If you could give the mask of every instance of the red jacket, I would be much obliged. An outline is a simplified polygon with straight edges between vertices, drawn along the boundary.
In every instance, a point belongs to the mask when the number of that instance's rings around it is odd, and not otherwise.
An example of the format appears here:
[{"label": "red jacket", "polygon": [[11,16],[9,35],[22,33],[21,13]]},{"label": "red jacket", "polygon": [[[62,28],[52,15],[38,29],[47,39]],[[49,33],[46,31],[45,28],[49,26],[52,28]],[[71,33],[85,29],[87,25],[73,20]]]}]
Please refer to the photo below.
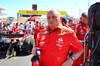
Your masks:
[{"label": "red jacket", "polygon": [[39,36],[37,38],[37,45],[35,46],[39,47],[41,52],[40,57],[40,65],[43,66],[61,66],[67,58],[69,50],[70,49],[71,49],[75,52],[79,52],[83,49],[81,45],[76,36],[72,30],[63,26],[59,28],[57,28],[53,31],[52,32],[49,28],[41,31],[39,34]]}]

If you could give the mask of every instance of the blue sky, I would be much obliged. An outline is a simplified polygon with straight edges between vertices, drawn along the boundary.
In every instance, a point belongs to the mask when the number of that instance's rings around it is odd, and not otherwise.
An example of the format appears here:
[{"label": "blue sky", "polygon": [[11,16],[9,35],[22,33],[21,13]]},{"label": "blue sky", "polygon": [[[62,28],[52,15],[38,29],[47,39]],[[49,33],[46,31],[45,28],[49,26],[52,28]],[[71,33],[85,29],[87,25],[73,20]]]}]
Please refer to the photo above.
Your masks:
[{"label": "blue sky", "polygon": [[75,18],[79,18],[79,12],[81,14],[83,12],[87,12],[88,10],[88,1],[89,1],[89,6],[96,2],[100,2],[100,0],[5,0],[0,0],[0,6],[6,8],[7,10],[6,11],[2,11],[0,12],[6,13],[8,17],[10,17],[8,16],[17,17],[17,12],[20,10],[32,10],[32,4],[37,4],[37,8],[38,10],[47,11],[51,9],[57,9],[61,11],[66,11],[67,13],[68,14],[75,17]]}]

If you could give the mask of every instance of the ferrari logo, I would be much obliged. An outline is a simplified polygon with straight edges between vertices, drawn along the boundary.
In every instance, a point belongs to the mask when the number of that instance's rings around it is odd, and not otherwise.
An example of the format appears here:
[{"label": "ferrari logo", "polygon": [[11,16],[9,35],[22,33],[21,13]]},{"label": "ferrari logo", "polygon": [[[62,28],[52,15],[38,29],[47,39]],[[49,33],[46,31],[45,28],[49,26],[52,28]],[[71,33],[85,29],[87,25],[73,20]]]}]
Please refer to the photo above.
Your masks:
[{"label": "ferrari logo", "polygon": [[61,30],[61,35],[64,35],[65,33],[65,31]]},{"label": "ferrari logo", "polygon": [[41,40],[44,40],[45,38],[45,36],[42,36]]}]

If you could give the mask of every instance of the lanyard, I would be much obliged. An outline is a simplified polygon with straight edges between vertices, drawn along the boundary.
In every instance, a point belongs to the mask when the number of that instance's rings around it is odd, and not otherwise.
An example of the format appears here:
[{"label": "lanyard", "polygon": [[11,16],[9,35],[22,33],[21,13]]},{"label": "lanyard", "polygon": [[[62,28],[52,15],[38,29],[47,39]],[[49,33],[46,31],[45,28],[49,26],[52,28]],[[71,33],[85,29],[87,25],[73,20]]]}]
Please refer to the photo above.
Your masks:
[{"label": "lanyard", "polygon": [[56,28],[55,30],[50,31],[50,30],[49,28],[49,33],[46,34],[49,34],[59,29],[60,28]]}]

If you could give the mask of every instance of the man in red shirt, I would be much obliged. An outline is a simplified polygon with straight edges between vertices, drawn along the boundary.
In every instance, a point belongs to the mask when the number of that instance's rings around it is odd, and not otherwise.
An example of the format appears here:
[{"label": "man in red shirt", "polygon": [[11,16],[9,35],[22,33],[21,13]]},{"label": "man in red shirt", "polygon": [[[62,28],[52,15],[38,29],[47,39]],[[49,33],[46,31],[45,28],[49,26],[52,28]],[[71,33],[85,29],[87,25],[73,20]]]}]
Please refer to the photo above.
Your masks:
[{"label": "man in red shirt", "polygon": [[[82,54],[83,50],[83,49],[75,34],[73,33],[75,32],[70,29],[66,27],[62,26],[60,18],[60,12],[57,10],[51,10],[49,11],[48,11],[47,15],[47,19],[49,27],[41,31],[40,32],[37,38],[37,43],[36,43],[37,45],[36,46],[40,48],[41,49],[39,49],[41,53],[40,54],[40,65],[43,66],[72,66],[72,65],[74,61],[75,60]],[[76,52],[72,55],[73,56],[67,59],[68,53],[70,49],[74,50]],[[33,47],[32,54],[35,55],[36,51],[35,52],[35,47]]]},{"label": "man in red shirt", "polygon": [[37,34],[38,34],[40,30],[40,26],[38,21],[36,21],[36,23],[34,31],[34,36],[35,42],[36,44]]},{"label": "man in red shirt", "polygon": [[[88,14],[86,12],[83,12],[82,15],[81,14],[80,21],[76,23],[76,25],[75,25],[76,27],[75,27],[75,32],[78,38],[80,41],[84,41],[84,37],[85,37],[86,32],[88,32],[89,31],[89,28],[87,24],[87,17],[88,17]],[[79,64],[83,64],[83,58],[84,58],[84,54],[82,54],[79,58],[79,59],[77,59],[79,61],[80,60]],[[83,47],[84,48],[84,45],[82,44]],[[87,48],[87,47],[86,48]],[[86,49],[87,50],[87,49]]]},{"label": "man in red shirt", "polygon": [[19,25],[18,24],[17,22],[16,25],[14,25],[12,29],[13,31],[13,33],[15,33],[19,31],[20,29]]},{"label": "man in red shirt", "polygon": [[75,30],[75,26],[72,20],[69,20],[68,22],[68,26],[73,30]]},{"label": "man in red shirt", "polygon": [[89,31],[89,28],[87,24],[87,16],[88,18],[87,13],[83,12],[85,13],[82,13],[80,20],[76,26],[75,28],[75,32],[79,40],[84,40],[84,37],[87,31]]},{"label": "man in red shirt", "polygon": [[39,26],[40,31],[46,28],[41,22],[39,22],[40,28]]},{"label": "man in red shirt", "polygon": [[67,27],[70,28],[67,24],[67,22],[66,18],[63,18],[62,16],[62,22],[61,20],[62,25]]}]

